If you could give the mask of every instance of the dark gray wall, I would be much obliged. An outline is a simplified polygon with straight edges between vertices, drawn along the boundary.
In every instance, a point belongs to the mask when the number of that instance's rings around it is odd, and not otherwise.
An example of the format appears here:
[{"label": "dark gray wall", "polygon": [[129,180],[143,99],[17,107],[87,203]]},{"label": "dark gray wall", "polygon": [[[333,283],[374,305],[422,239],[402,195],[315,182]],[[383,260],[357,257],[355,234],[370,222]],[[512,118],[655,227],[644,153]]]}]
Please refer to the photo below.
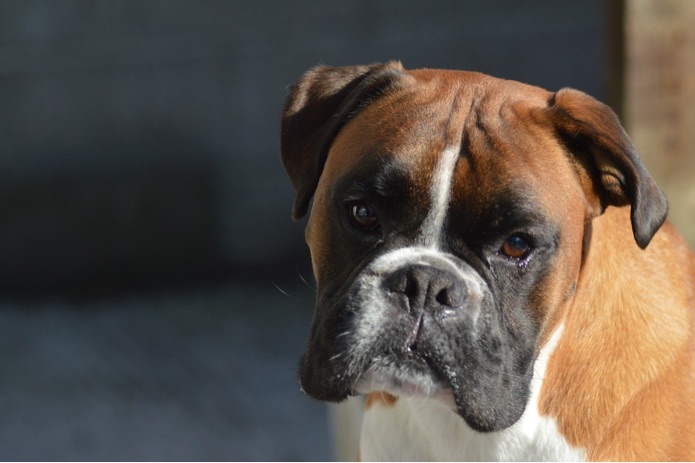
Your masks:
[{"label": "dark gray wall", "polygon": [[278,278],[306,265],[302,226],[289,221],[292,192],[278,159],[278,123],[286,88],[308,68],[320,63],[341,65],[400,59],[406,67],[441,67],[477,70],[554,89],[572,85],[602,98],[604,94],[604,9],[601,0],[526,0],[366,1],[324,0],[146,1],[17,0],[0,2],[0,291],[74,287],[105,288],[196,279],[218,275]]}]

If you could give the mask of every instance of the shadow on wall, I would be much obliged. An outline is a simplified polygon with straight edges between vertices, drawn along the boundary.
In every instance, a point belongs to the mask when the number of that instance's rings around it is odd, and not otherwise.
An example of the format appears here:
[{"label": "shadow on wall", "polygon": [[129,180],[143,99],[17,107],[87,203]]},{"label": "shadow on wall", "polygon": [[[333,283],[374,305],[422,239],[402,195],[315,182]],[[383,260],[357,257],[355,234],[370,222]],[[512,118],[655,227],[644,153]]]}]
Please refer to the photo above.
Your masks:
[{"label": "shadow on wall", "polygon": [[[205,277],[220,271],[223,266],[218,250],[215,224],[216,198],[214,189],[215,157],[198,143],[169,130],[146,130],[139,136],[121,141],[105,140],[71,150],[63,150],[43,159],[61,159],[60,163],[38,174],[16,177],[0,185],[0,263],[0,291],[6,295],[70,289],[108,292],[126,287],[164,283],[172,280]],[[79,169],[71,169],[70,158],[80,159]],[[173,159],[167,158],[167,152],[184,154]],[[91,165],[85,165],[83,159],[92,159]]]}]

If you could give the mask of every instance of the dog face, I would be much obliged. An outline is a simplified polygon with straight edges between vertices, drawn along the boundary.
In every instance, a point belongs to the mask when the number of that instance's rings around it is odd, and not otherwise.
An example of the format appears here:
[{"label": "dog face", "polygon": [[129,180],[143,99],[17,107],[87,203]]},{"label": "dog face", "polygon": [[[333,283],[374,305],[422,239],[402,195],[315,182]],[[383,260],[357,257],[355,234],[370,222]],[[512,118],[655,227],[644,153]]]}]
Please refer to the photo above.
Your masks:
[{"label": "dog face", "polygon": [[[316,311],[307,350],[301,361],[300,376],[303,391],[320,400],[341,401],[349,395],[384,390],[393,394],[442,398],[477,431],[501,430],[516,422],[526,407],[535,356],[558,322],[575,289],[590,221],[609,205],[632,204],[633,229],[637,242],[644,247],[665,217],[665,201],[641,165],[615,116],[604,106],[582,93],[566,89],[554,94],[538,88],[473,73],[442,71],[404,71],[399,64],[366,67],[313,69],[292,89],[283,118],[282,154],[285,165],[298,193],[293,214],[301,216],[315,196],[306,234],[318,287]],[[639,209],[646,199],[663,203],[663,208]]]}]

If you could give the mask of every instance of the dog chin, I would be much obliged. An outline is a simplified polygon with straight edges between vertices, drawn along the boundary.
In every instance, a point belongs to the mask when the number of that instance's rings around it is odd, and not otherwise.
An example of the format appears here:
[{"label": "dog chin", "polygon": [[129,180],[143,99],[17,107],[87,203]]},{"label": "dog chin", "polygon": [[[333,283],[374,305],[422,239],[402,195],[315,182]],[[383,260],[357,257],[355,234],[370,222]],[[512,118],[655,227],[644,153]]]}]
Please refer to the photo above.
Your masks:
[{"label": "dog chin", "polygon": [[397,397],[421,398],[437,400],[453,411],[457,410],[452,389],[446,384],[434,378],[431,374],[416,372],[404,372],[392,367],[371,367],[363,373],[355,384],[353,389],[356,394],[368,394],[374,392],[386,392]]}]

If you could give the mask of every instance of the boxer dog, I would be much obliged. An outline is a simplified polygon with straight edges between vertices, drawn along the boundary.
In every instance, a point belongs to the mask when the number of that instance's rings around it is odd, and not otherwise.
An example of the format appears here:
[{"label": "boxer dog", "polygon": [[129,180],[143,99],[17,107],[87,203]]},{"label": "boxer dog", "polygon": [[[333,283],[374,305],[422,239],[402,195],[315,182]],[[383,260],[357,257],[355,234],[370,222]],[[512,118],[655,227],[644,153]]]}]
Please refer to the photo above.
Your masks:
[{"label": "boxer dog", "polygon": [[359,394],[367,395],[359,453],[367,460],[695,460],[695,258],[673,227],[665,222],[668,202],[647,172],[614,112],[581,91],[566,88],[554,93],[536,87],[471,72],[428,70],[408,71],[395,62],[368,66],[314,68],[291,87],[282,118],[281,151],[283,162],[296,191],[292,217],[301,219],[312,206],[306,234],[317,284],[316,309],[308,345],[300,366],[301,389],[318,400],[337,402]]}]

